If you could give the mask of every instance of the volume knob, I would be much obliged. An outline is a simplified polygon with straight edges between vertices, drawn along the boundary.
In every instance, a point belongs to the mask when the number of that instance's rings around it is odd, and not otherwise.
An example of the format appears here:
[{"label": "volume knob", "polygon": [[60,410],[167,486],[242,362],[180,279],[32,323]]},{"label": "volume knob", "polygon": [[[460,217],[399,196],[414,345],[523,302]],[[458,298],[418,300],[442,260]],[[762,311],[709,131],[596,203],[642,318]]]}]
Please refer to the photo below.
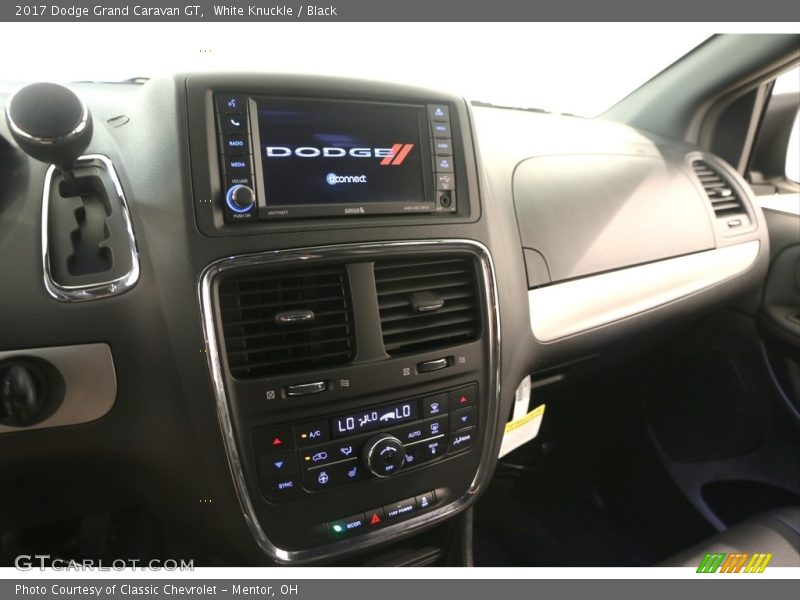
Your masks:
[{"label": "volume knob", "polygon": [[385,478],[395,474],[403,465],[405,461],[405,449],[403,443],[397,438],[388,434],[378,434],[369,440],[364,448],[363,455],[364,463],[371,472],[378,477]]},{"label": "volume knob", "polygon": [[255,203],[255,193],[253,189],[245,185],[239,184],[230,187],[227,192],[226,197],[226,203],[231,210],[238,213],[243,213],[249,211]]}]

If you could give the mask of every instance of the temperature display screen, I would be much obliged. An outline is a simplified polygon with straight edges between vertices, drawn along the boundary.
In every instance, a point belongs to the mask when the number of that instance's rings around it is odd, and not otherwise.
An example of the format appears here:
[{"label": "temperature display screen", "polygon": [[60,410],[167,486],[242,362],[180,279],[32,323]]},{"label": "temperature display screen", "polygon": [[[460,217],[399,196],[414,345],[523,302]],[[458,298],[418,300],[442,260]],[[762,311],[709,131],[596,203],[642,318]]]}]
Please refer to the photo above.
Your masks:
[{"label": "temperature display screen", "polygon": [[419,400],[413,400],[385,406],[333,418],[331,422],[334,437],[342,437],[388,427],[419,418]]}]

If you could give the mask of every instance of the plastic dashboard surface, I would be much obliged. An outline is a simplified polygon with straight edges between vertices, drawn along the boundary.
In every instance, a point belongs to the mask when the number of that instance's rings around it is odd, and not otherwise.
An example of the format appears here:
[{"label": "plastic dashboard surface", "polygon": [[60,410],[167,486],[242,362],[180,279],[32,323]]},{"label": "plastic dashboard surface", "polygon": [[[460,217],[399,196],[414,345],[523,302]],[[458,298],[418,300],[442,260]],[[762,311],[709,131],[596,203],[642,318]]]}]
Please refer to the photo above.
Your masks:
[{"label": "plastic dashboard surface", "polygon": [[[0,513],[31,523],[59,520],[96,503],[97,491],[103,491],[102,507],[141,504],[237,564],[270,564],[276,561],[336,559],[323,549],[331,540],[294,538],[281,521],[295,501],[269,503],[256,472],[256,455],[230,436],[232,431],[291,424],[294,428],[317,420],[360,414],[363,410],[416,401],[421,412],[426,399],[475,382],[500,419],[486,411],[477,415],[481,436],[470,452],[381,482],[353,484],[385,490],[368,499],[340,488],[301,499],[335,497],[354,509],[304,514],[310,528],[414,499],[415,507],[424,504],[426,493],[443,504],[419,512],[441,518],[385,528],[386,535],[363,534],[364,546],[343,540],[339,557],[363,547],[408,538],[456,514],[481,492],[468,474],[480,472],[482,486],[491,473],[516,386],[527,374],[558,370],[560,365],[588,357],[616,359],[659,342],[659,332],[679,320],[694,317],[762,281],[769,249],[759,209],[754,207],[754,229],[734,239],[714,235],[710,251],[758,244],[753,260],[723,279],[679,296],[547,342],[536,338],[531,323],[541,316],[529,294],[592,279],[604,267],[612,274],[709,249],[708,237],[688,245],[662,237],[643,265],[612,248],[615,262],[604,264],[597,255],[569,281],[528,283],[536,268],[523,246],[542,252],[555,265],[571,254],[559,250],[575,238],[570,219],[584,204],[547,202],[553,230],[542,238],[515,205],[514,174],[527,161],[533,170],[539,156],[638,155],[639,150],[692,181],[685,157],[698,149],[609,122],[488,108],[472,108],[458,97],[414,88],[337,79],[256,75],[199,74],[150,80],[143,85],[76,84],[72,86],[92,110],[97,129],[87,153],[106,155],[114,164],[127,199],[142,266],[137,284],[120,296],[72,305],[55,300],[45,290],[41,262],[41,193],[48,165],[28,159],[12,142],[4,121],[0,123],[0,269],[16,282],[0,291],[0,350],[6,356],[28,349],[103,343],[111,349],[117,394],[112,410],[99,419],[69,426],[0,432],[0,473],[9,484]],[[362,261],[348,259],[353,285],[369,285],[370,266],[385,249],[433,242],[456,251],[483,248],[491,259],[496,296],[482,299],[482,319],[494,313],[500,326],[463,346],[482,362],[474,371],[418,378],[422,385],[396,386],[391,389],[333,390],[330,402],[282,397],[267,406],[263,381],[237,382],[229,377],[224,352],[215,360],[208,335],[218,327],[203,309],[217,302],[203,283],[209,265],[240,264],[229,257],[282,258],[309,255],[319,248],[367,253]],[[325,218],[259,222],[241,226],[225,222],[213,93],[220,90],[283,97],[305,96],[427,105],[441,103],[451,106],[458,210],[443,214]],[[377,361],[383,349],[378,334],[362,339],[358,349],[374,352],[375,361],[346,367],[372,373],[379,386],[378,365],[416,368],[419,363],[460,355],[439,350]],[[711,228],[712,216],[698,181],[684,186],[678,204],[695,207],[683,215],[687,228],[700,233]],[[629,160],[615,160],[610,179],[626,181]],[[47,490],[26,479],[22,465],[35,464]],[[635,228],[653,215],[642,201],[628,227]],[[274,390],[294,384],[320,383],[318,378],[286,376]],[[542,173],[536,172],[529,200],[535,215],[537,205]],[[437,420],[433,415],[390,428],[394,432]],[[416,295],[417,306],[436,306],[436,297]],[[448,484],[447,463],[465,464]],[[404,476],[416,481],[406,494],[397,489]],[[626,293],[638,290],[635,278],[626,281]],[[43,507],[31,498],[59,498]],[[2,86],[0,104],[15,88]],[[230,410],[230,422],[219,418],[224,406]],[[251,494],[257,494],[252,513],[246,505]],[[558,159],[568,176],[580,177]],[[490,339],[500,342],[489,356]]]}]

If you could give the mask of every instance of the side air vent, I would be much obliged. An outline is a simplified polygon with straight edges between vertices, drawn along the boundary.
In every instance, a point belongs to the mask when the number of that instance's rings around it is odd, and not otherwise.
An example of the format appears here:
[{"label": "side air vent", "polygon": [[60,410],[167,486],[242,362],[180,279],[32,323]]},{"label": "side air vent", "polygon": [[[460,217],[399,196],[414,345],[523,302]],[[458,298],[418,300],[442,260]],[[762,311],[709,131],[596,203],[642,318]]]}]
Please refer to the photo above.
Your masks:
[{"label": "side air vent", "polygon": [[[734,216],[741,216],[746,217],[746,211],[743,201],[732,184],[719,170],[702,160],[694,160],[691,165],[705,190],[717,218],[729,220],[729,225],[735,222]],[[740,218],[737,225],[741,225],[745,222]]]},{"label": "side air vent", "polygon": [[480,308],[474,263],[468,258],[457,257],[419,258],[376,261],[374,268],[384,346],[390,357],[437,349],[475,340],[479,336],[481,327]]},{"label": "side air vent", "polygon": [[221,317],[229,368],[232,375],[241,380],[337,366],[351,362],[355,354],[355,334],[348,277],[344,267],[336,266],[288,272],[272,271],[231,277],[220,284],[219,293]]}]

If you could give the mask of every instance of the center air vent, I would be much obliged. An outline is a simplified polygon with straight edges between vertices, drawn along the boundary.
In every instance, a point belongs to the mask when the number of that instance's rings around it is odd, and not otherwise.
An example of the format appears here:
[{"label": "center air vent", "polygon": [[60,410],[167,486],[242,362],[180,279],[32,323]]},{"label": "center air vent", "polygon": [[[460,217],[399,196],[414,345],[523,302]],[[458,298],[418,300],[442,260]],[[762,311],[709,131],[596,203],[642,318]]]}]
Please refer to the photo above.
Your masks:
[{"label": "center air vent", "polygon": [[734,215],[747,215],[743,202],[732,183],[718,170],[705,161],[699,160],[693,160],[692,166],[705,190],[717,218],[721,219],[730,217]]},{"label": "center air vent", "polygon": [[229,277],[220,284],[219,295],[223,332],[226,346],[229,369],[233,376],[240,379],[263,377],[336,366],[351,362],[355,354],[355,335],[348,277],[344,267],[334,266],[288,272],[275,271]]},{"label": "center air vent", "polygon": [[475,340],[480,334],[481,324],[475,267],[471,259],[459,257],[419,258],[375,261],[375,276],[384,346],[387,353],[394,356],[437,349]]}]

